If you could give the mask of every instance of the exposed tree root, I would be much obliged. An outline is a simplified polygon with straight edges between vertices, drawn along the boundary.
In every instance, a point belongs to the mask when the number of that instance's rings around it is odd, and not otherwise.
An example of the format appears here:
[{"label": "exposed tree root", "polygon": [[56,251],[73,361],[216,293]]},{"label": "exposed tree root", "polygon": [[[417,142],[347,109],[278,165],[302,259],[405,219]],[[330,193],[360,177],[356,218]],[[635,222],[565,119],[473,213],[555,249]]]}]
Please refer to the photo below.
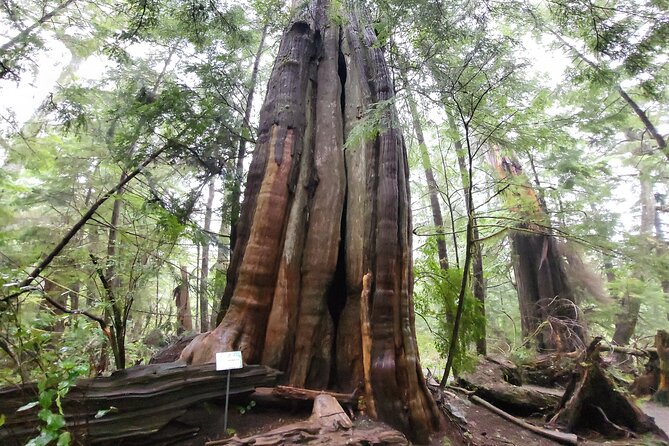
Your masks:
[{"label": "exposed tree root", "polygon": [[294,444],[317,445],[334,444],[403,446],[409,444],[407,440],[400,432],[379,423],[357,426],[352,430],[353,424],[333,395],[321,394],[315,397],[313,411],[309,420],[284,426],[268,432],[244,438],[234,437],[227,439],[207,442],[205,446],[213,446],[226,445],[233,446],[256,445],[279,445]]}]

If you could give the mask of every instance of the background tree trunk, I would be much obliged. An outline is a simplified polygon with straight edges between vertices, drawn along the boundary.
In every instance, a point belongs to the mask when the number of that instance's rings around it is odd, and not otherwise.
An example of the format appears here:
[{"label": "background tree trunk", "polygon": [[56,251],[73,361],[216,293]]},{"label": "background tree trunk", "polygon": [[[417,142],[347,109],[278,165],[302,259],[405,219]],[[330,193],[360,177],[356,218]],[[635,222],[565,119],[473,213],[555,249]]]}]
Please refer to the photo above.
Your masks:
[{"label": "background tree trunk", "polygon": [[[620,311],[617,316],[614,334],[612,340],[617,345],[624,346],[628,344],[635,332],[641,306],[641,298],[635,293],[630,294],[629,289],[622,298]],[[641,243],[647,247],[650,252],[655,241],[653,239],[653,231],[655,224],[655,199],[653,193],[653,188],[649,179],[641,172],[639,172],[640,200],[641,215],[639,232],[642,239]],[[634,276],[642,282],[646,281],[641,268],[635,268]]]},{"label": "background tree trunk", "polygon": [[[486,289],[483,271],[483,266],[482,247],[480,242],[475,210],[473,206],[473,196],[470,196],[470,183],[472,180],[469,175],[469,171],[465,157],[467,153],[463,146],[459,136],[455,140],[454,144],[456,151],[463,190],[467,215],[472,217],[472,237],[471,241],[473,250],[471,254],[472,260],[472,292],[475,298],[479,301],[480,307],[480,313],[484,322],[481,332],[481,336],[477,339],[476,344],[477,354],[485,355],[487,350],[486,337],[486,316],[485,311]],[[450,129],[454,134],[459,135],[455,122],[452,116],[448,114],[449,125]]]},{"label": "background tree trunk", "polygon": [[[371,27],[361,27],[356,11],[350,11],[344,28],[328,22],[325,3],[315,2],[284,32],[261,113],[258,138],[248,177],[236,240],[223,299],[230,298],[230,307],[219,325],[213,331],[198,336],[183,352],[181,359],[191,363],[212,362],[216,351],[241,350],[245,362],[265,364],[285,372],[283,380],[294,387],[331,388],[350,393],[363,381],[360,302],[363,276],[370,271],[371,385],[380,418],[410,434],[415,440],[426,441],[438,422],[437,409],[425,384],[418,360],[412,302],[411,228],[406,153],[392,103],[393,92],[388,69]],[[354,127],[378,117],[376,137],[356,137]],[[345,136],[349,142],[345,153],[343,149]]]},{"label": "background tree trunk", "polygon": [[173,293],[175,300],[177,311],[177,334],[179,335],[186,331],[192,331],[193,327],[189,301],[189,284],[187,267],[182,265],[180,268],[181,280],[178,286],[174,289]]},{"label": "background tree trunk", "polygon": [[202,245],[202,254],[199,292],[200,312],[200,332],[206,332],[209,328],[209,315],[208,308],[209,304],[208,293],[209,261],[210,235],[213,206],[213,202],[215,193],[215,188],[214,179],[209,180],[208,189],[208,194],[205,212],[204,225],[205,237],[205,241]]},{"label": "background tree trunk", "polygon": [[500,156],[495,148],[491,148],[489,152],[490,160],[501,182],[505,184],[504,194],[519,221],[510,235],[515,279],[516,279],[523,337],[535,337],[539,351],[552,351],[565,352],[584,347],[585,329],[576,304],[574,294],[565,271],[564,259],[560,255],[556,241],[550,229],[550,221],[543,208],[539,199],[516,160],[505,156]]}]

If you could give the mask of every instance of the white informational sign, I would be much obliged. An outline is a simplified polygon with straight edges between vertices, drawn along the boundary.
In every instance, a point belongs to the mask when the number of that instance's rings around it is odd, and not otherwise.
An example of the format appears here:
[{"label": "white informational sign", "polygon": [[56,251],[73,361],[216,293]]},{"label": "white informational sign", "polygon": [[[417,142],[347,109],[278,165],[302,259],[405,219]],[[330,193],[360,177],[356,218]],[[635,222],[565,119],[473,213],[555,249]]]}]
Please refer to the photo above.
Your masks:
[{"label": "white informational sign", "polygon": [[230,352],[220,352],[216,353],[216,370],[220,371],[244,368],[243,367],[242,355],[241,351],[232,351]]}]

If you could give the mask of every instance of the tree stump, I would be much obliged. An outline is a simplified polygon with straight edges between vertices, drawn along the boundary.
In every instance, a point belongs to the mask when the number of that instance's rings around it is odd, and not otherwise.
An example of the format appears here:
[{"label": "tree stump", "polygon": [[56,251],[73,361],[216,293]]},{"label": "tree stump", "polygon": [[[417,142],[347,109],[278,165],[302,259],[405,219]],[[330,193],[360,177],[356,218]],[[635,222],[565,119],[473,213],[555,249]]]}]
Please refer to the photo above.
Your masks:
[{"label": "tree stump", "polygon": [[659,359],[659,383],[656,393],[653,395],[652,400],[669,407],[669,332],[660,329],[655,336],[655,346],[657,350],[657,354]]},{"label": "tree stump", "polygon": [[638,434],[650,433],[666,440],[667,436],[655,423],[652,418],[643,413],[633,400],[616,387],[612,379],[601,366],[599,358],[599,342],[602,338],[596,338],[587,350],[585,359],[581,362],[573,379],[563,397],[557,412],[550,421],[569,432],[595,431],[608,438],[634,437]]}]

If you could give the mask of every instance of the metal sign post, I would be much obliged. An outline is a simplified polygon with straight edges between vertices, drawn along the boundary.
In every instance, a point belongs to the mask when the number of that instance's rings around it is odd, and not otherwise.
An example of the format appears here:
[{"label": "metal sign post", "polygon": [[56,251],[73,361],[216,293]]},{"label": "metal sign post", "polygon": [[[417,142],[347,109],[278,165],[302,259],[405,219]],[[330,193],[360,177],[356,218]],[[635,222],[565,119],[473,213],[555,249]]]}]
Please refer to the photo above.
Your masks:
[{"label": "metal sign post", "polygon": [[230,376],[232,369],[239,369],[243,368],[243,364],[241,351],[233,351],[229,352],[220,352],[216,353],[216,371],[227,371],[226,396],[225,402],[224,423],[224,430],[227,435],[227,424],[229,400]]}]

